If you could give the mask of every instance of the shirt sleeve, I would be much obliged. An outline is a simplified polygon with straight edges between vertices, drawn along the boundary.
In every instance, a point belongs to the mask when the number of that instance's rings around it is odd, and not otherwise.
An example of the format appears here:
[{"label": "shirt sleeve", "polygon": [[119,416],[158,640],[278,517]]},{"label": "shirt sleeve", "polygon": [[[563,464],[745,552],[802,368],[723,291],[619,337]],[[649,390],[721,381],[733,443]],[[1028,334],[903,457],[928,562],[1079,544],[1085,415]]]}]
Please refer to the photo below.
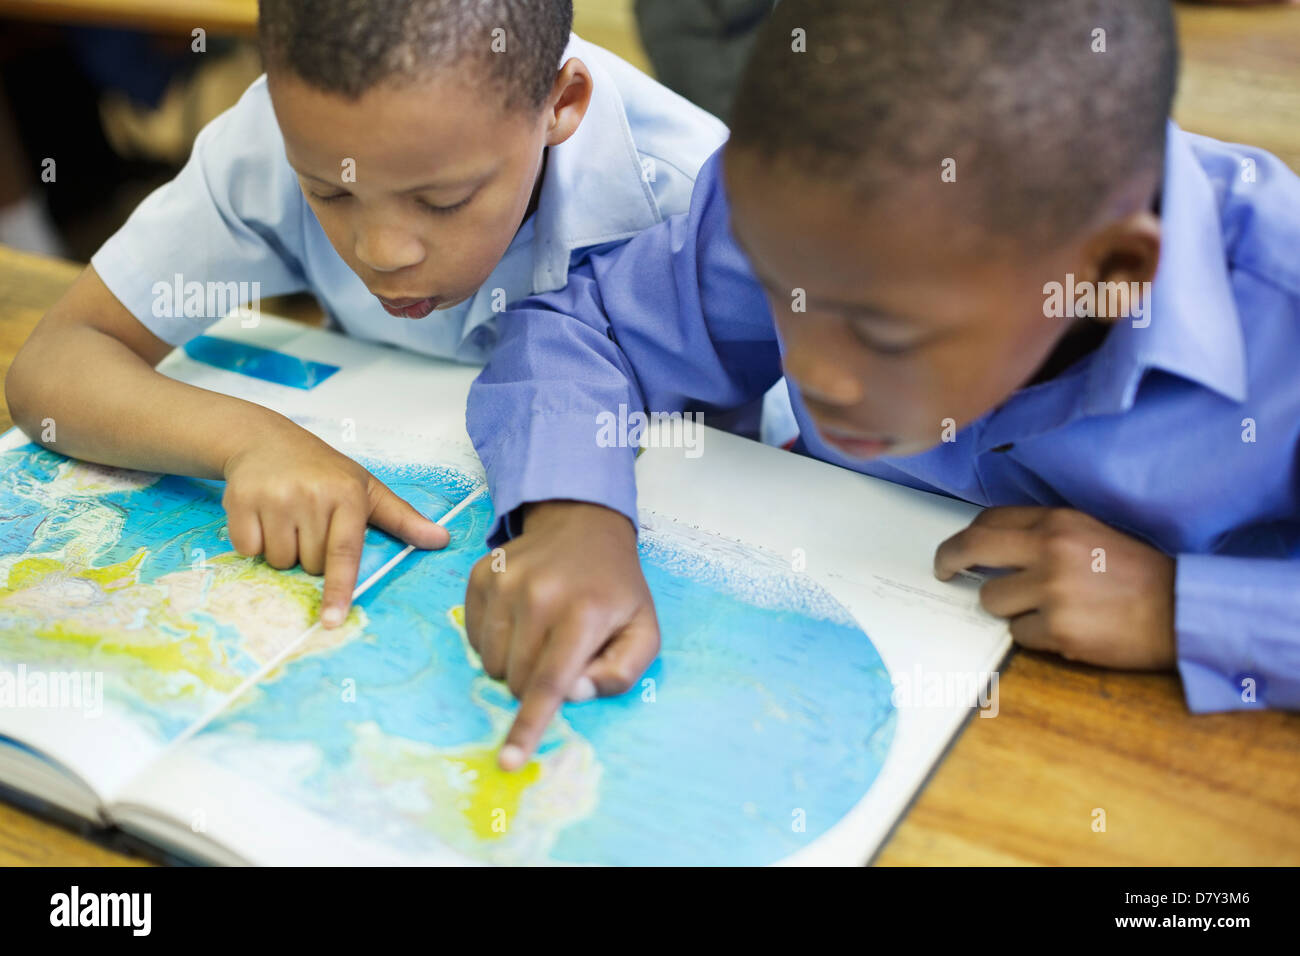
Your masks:
[{"label": "shirt sleeve", "polygon": [[1175,591],[1178,665],[1189,709],[1195,713],[1272,708],[1300,710],[1300,561],[1211,555],[1179,555]]},{"label": "shirt sleeve", "polygon": [[728,208],[720,177],[720,153],[715,153],[700,171],[688,213],[671,218],[612,250],[591,256],[573,270],[564,290],[523,301],[501,317],[499,343],[469,393],[467,428],[485,467],[497,515],[489,540],[495,543],[517,531],[517,508],[526,503],[557,499],[578,500],[607,506],[637,523],[634,465],[636,448],[610,438],[633,411],[698,411],[708,425],[710,412],[736,408],[759,398],[780,376],[780,357],[771,314],[760,287],[730,233]]},{"label": "shirt sleeve", "polygon": [[208,124],[197,137],[190,158],[177,177],[150,194],[90,261],[109,289],[140,322],[168,344],[181,346],[242,302],[231,298],[279,295],[308,288],[302,264],[307,207],[287,158],[263,77],[246,91],[237,104]]}]

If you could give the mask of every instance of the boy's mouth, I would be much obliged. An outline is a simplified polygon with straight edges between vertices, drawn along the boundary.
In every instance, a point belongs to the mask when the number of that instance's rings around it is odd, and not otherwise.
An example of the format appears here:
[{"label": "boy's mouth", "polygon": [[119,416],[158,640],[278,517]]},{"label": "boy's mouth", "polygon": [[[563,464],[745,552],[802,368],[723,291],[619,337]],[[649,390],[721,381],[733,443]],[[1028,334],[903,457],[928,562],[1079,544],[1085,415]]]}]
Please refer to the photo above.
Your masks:
[{"label": "boy's mouth", "polygon": [[419,319],[428,315],[440,305],[442,300],[436,297],[428,297],[417,299],[390,299],[383,296],[376,295],[382,306],[390,315],[412,319]]},{"label": "boy's mouth", "polygon": [[861,435],[841,428],[827,426],[819,424],[817,428],[823,440],[855,459],[869,459],[884,455],[896,444],[895,439]]}]

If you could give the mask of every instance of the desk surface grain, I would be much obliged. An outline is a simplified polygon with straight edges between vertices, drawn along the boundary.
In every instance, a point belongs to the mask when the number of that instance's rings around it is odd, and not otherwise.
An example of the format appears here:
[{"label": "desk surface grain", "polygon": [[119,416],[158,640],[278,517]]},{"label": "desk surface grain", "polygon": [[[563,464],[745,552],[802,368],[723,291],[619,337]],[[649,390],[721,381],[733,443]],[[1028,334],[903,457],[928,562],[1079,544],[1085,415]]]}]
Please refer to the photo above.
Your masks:
[{"label": "desk surface grain", "polygon": [[[889,865],[986,864],[1300,865],[1300,714],[1269,712],[1199,716],[1188,714],[1176,676],[1108,672],[1024,651],[1015,653],[1001,673],[998,716],[971,719],[878,856],[876,862]],[[1179,14],[1185,62],[1175,117],[1186,129],[1266,147],[1300,169],[1300,10],[1181,8]],[[77,274],[78,266],[0,249],[0,371],[4,371],[40,316]],[[103,865],[136,861],[0,804],[0,865]],[[0,423],[11,424],[0,401]]]}]

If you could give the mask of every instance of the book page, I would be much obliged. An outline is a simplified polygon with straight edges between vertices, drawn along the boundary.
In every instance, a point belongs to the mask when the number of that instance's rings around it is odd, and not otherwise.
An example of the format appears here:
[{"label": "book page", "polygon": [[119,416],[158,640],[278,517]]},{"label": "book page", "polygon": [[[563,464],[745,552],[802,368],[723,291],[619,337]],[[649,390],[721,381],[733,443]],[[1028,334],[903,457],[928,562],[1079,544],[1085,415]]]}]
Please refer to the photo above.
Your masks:
[{"label": "book page", "polygon": [[[672,437],[682,434],[682,421],[651,430],[638,463],[638,494],[644,520],[686,526],[730,544],[739,551],[781,562],[790,576],[811,590],[820,590],[852,617],[859,654],[869,647],[880,656],[882,671],[857,691],[884,699],[893,727],[881,744],[882,759],[878,774],[821,840],[786,860],[791,863],[863,863],[875,852],[974,707],[984,717],[996,716],[997,668],[1011,646],[1008,627],[979,608],[977,583],[966,578],[943,583],[932,575],[934,551],[944,539],[966,527],[980,509],[967,503],[920,492],[687,422],[695,437],[688,444]],[[833,669],[846,663],[837,651],[809,656],[807,668]],[[824,699],[819,706],[834,711],[843,703]]]},{"label": "book page", "polygon": [[[422,557],[362,600],[366,637],[301,657],[262,683],[120,795],[117,802],[168,807],[172,819],[189,820],[242,859],[266,864],[349,862],[343,847],[365,838],[387,863],[420,864],[466,860],[503,864],[768,864],[811,847],[858,802],[880,770],[894,728],[887,673],[852,618],[825,593],[760,552],[654,519],[641,528],[641,557],[663,630],[663,652],[632,690],[620,697],[563,706],[535,759],[515,774],[496,769],[496,752],[516,708],[506,687],[485,675],[463,632],[463,593],[469,569],[484,553],[481,541],[492,511],[480,500],[457,519],[450,549]],[[310,815],[281,818],[282,835],[302,826],[300,839],[261,840],[257,814],[287,801]]]}]

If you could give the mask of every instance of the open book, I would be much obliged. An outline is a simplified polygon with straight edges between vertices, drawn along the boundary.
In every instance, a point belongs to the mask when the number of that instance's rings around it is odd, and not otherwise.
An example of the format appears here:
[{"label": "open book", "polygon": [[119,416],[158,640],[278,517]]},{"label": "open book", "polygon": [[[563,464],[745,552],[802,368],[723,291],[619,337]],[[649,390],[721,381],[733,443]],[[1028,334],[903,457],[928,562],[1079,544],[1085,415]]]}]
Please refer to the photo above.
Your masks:
[{"label": "open book", "polygon": [[689,442],[650,439],[638,462],[642,560],[663,629],[663,653],[635,688],[620,697],[564,706],[534,760],[514,775],[497,771],[494,756],[516,706],[506,687],[486,676],[464,635],[462,602],[469,569],[483,554],[492,506],[463,424],[466,394],[475,371],[263,316],[249,329],[232,315],[159,366],[176,379],[271,406],[365,465],[424,514],[445,521],[453,539],[447,550],[400,555],[402,544],[371,530],[360,577],[371,582],[342,628],[316,627],[321,579],[234,554],[226,534],[219,482],[149,475],[73,462],[9,432],[0,445],[0,784],[87,821],[116,826],[169,852],[203,862],[285,864],[673,864],[866,863],[973,707],[996,708],[996,668],[1010,645],[1006,626],[979,610],[974,583],[942,584],[930,572],[934,547],[974,516],[969,506],[884,483],[691,423],[661,422],[658,429],[691,429]]}]

